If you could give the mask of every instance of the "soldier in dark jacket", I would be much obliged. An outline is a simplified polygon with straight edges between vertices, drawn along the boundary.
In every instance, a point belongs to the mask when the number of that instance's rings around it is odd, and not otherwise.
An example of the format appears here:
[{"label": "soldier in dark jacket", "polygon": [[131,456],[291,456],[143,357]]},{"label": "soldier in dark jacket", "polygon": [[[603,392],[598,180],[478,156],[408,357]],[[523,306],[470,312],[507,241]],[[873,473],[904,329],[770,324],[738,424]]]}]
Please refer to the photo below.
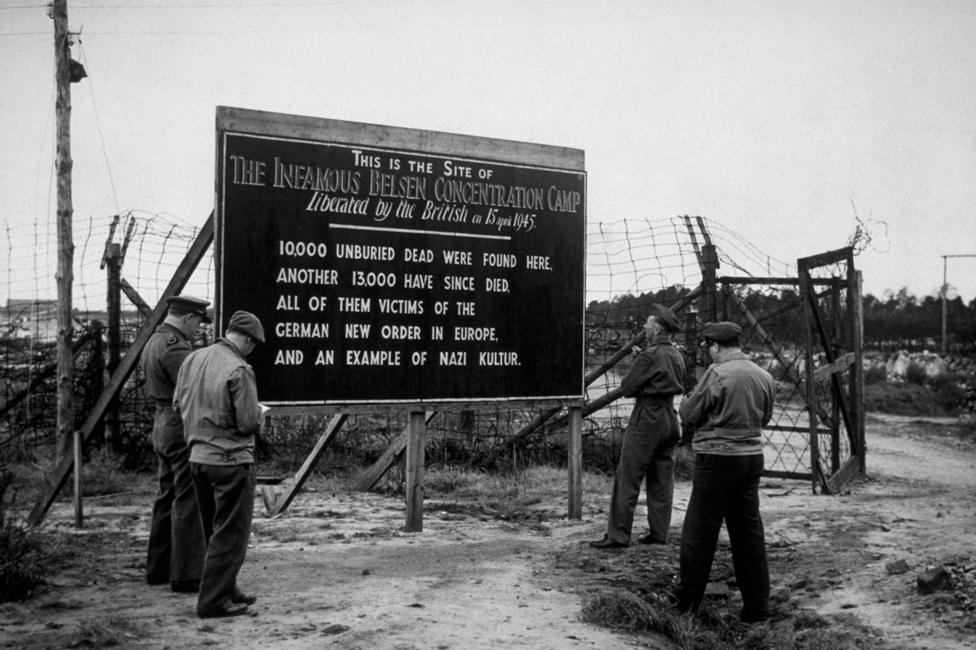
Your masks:
[{"label": "soldier in dark jacket", "polygon": [[186,356],[192,351],[192,340],[198,335],[201,324],[212,322],[205,311],[210,302],[186,296],[169,297],[167,316],[163,323],[157,327],[142,352],[141,363],[147,396],[156,404],[152,436],[153,447],[158,459],[158,490],[153,509],[147,558],[146,574],[149,585],[170,583],[173,592],[197,593],[202,572],[205,550],[204,537],[190,474],[189,453],[180,416],[173,408],[172,400],[179,369]]},{"label": "soldier in dark jacket", "polygon": [[680,330],[679,322],[671,310],[661,304],[654,304],[644,326],[649,347],[638,355],[632,367],[621,383],[624,396],[635,397],[635,405],[625,432],[612,493],[607,531],[603,539],[589,543],[592,547],[600,549],[623,548],[630,544],[634,513],[639,496],[641,484],[646,478],[648,532],[638,538],[638,542],[648,544],[666,544],[671,515],[673,492],[673,453],[680,439],[680,430],[674,406],[674,396],[681,393],[685,374],[685,364],[680,352],[671,341],[671,335]]}]

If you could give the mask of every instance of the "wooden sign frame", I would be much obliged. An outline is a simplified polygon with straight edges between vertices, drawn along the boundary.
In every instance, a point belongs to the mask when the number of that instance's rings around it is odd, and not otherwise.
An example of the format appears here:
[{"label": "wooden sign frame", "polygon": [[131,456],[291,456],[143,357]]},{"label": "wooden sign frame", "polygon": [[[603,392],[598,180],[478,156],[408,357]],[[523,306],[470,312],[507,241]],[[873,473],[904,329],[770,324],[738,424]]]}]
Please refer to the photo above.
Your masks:
[{"label": "wooden sign frame", "polygon": [[253,311],[264,323],[268,341],[251,355],[263,400],[273,407],[298,411],[374,410],[379,404],[417,411],[471,408],[482,402],[577,405],[583,400],[585,268],[585,176],[583,151],[568,148],[232,108],[217,107],[215,235],[217,328],[220,332],[235,309]]}]

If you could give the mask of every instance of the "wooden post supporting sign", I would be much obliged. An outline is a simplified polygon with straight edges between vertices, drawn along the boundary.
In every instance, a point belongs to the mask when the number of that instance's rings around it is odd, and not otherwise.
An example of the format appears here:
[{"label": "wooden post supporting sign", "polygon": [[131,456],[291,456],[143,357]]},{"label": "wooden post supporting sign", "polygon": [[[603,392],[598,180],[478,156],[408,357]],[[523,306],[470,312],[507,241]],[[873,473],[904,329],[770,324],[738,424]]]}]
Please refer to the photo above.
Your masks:
[{"label": "wooden post supporting sign", "polygon": [[406,531],[411,532],[421,532],[423,528],[423,504],[424,490],[423,486],[425,454],[424,450],[426,434],[426,420],[424,411],[413,411],[410,415],[406,460]]},{"label": "wooden post supporting sign", "polygon": [[568,447],[569,483],[568,487],[569,499],[568,518],[572,520],[582,520],[582,407],[574,406],[569,409],[569,442]]}]

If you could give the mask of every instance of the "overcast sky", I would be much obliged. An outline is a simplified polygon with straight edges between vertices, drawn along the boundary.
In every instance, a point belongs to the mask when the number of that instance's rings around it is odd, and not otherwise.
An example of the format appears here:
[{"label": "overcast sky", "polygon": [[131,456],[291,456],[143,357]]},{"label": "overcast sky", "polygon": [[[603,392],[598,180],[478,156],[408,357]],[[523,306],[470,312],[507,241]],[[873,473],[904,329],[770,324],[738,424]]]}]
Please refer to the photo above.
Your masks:
[{"label": "overcast sky", "polygon": [[[762,0],[741,2],[369,0],[311,2],[255,0],[69,0],[69,25],[82,34],[72,53],[88,70],[89,78],[72,86],[72,143],[75,214],[84,218],[135,209],[170,214],[201,224],[213,207],[214,107],[222,105],[572,147],[586,151],[589,221],[700,215],[720,223],[775,258],[786,261],[844,246],[861,218],[873,239],[855,261],[864,274],[864,290],[878,295],[904,287],[917,296],[936,294],[943,280],[943,255],[976,255],[976,8],[974,0],[797,2]],[[54,222],[54,95],[52,26],[43,1],[0,0],[0,129],[0,223]],[[949,259],[948,281],[967,302],[976,298],[975,257]]]}]

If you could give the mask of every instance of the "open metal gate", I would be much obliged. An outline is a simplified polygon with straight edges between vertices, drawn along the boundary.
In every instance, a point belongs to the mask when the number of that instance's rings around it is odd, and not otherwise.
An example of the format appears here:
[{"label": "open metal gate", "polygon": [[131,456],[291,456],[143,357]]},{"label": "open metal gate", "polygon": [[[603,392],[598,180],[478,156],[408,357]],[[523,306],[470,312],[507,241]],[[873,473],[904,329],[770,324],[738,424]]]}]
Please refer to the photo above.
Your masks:
[{"label": "open metal gate", "polygon": [[862,355],[863,325],[860,277],[853,264],[853,250],[849,247],[798,260],[799,285],[806,319],[806,396],[811,444],[811,463],[815,490],[818,484],[827,492],[838,492],[852,477],[865,474],[865,436],[863,410],[863,376]]}]

